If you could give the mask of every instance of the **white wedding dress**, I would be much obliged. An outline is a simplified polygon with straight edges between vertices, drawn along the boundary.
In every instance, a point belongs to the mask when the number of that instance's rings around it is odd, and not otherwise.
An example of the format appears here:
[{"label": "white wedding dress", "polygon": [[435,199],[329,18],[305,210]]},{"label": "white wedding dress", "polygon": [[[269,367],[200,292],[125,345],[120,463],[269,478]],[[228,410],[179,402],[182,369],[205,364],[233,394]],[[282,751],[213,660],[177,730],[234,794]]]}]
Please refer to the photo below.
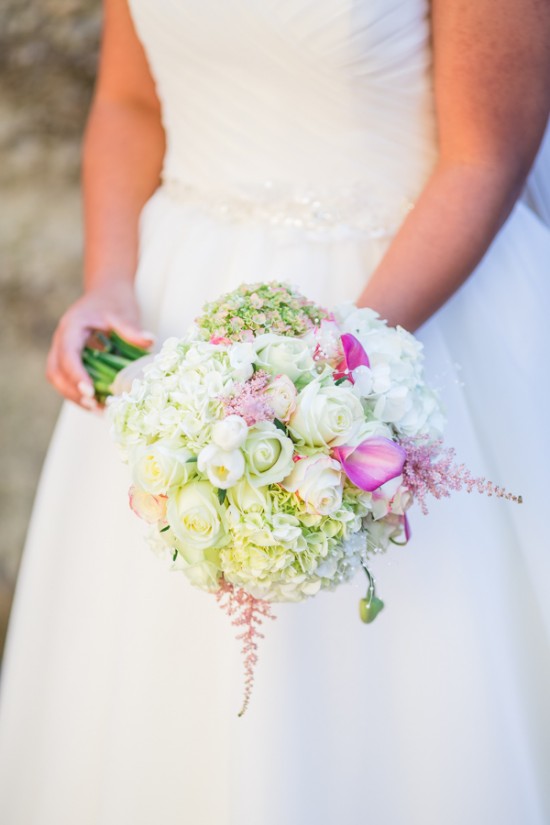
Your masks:
[{"label": "white wedding dress", "polygon": [[[545,149],[526,192],[471,279],[421,331],[429,376],[443,393],[449,417],[447,438],[470,468],[524,495],[523,506],[465,493],[432,505],[428,519],[414,511],[411,544],[375,559],[374,571],[387,608],[371,627],[359,622],[357,604],[366,587],[363,578],[302,604],[276,606],[277,620],[266,627],[252,702],[244,718],[237,718],[242,688],[241,659],[233,628],[214,600],[162,565],[146,546],[141,522],[127,508],[128,469],[120,463],[104,419],[64,404],[40,481],[15,601],[3,679],[0,737],[0,821],[5,825],[417,825],[540,825],[550,822],[550,559],[547,522],[548,388],[550,293],[550,153]],[[431,70],[429,3],[423,0],[131,0],[132,13],[158,85],[168,142],[163,184],[143,209],[137,289],[145,326],[162,338],[184,332],[204,301],[248,280],[285,279],[328,306],[357,296],[428,177],[436,156]]]}]

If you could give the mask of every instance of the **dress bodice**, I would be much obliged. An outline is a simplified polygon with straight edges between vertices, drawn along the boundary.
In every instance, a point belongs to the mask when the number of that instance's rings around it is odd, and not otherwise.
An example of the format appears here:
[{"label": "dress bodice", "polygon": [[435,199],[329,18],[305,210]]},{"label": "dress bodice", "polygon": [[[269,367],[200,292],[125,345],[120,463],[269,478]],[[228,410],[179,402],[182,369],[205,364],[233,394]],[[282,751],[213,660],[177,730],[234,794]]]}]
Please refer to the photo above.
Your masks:
[{"label": "dress bodice", "polygon": [[434,161],[435,145],[431,82],[429,0],[159,0],[129,0],[138,34],[143,41],[162,105],[167,144],[163,178],[170,183],[217,191],[275,192],[346,192],[356,186],[377,201],[394,202],[415,198]]}]

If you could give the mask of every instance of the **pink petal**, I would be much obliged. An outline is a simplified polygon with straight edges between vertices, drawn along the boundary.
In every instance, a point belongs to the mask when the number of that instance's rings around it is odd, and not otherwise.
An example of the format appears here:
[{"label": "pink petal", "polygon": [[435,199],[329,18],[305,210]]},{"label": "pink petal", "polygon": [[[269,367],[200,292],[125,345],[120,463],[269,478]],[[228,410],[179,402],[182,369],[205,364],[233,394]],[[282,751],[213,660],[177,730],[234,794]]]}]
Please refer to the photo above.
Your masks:
[{"label": "pink petal", "polygon": [[406,453],[403,448],[388,438],[382,437],[373,437],[367,439],[355,447],[344,446],[335,448],[333,452],[336,458],[341,462],[342,468],[352,483],[362,490],[371,492],[377,489],[383,484],[401,474],[405,463]]},{"label": "pink petal", "polygon": [[344,355],[347,367],[350,372],[360,366],[365,366],[370,367],[370,362],[367,354],[359,340],[353,334],[346,333],[341,336],[341,340],[344,351]]},{"label": "pink petal", "polygon": [[214,345],[230,345],[233,343],[232,342],[229,338],[221,336],[216,336],[212,335],[210,338],[210,343]]}]

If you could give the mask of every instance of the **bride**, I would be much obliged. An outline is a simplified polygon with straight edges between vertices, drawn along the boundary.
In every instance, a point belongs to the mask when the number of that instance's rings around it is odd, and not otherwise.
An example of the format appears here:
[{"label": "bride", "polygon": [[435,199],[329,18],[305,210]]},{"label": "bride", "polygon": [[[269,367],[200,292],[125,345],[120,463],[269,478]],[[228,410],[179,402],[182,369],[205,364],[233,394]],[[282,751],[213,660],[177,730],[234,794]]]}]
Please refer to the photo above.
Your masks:
[{"label": "bride", "polygon": [[[48,358],[48,378],[66,399],[43,470],[28,536],[11,624],[3,682],[0,740],[0,818],[5,825],[237,825],[358,825],[370,821],[391,825],[541,825],[550,820],[549,556],[544,546],[549,429],[547,424],[550,296],[550,153],[547,146],[522,191],[545,128],[550,104],[550,9],[536,0],[364,0],[200,0],[106,0],[100,71],[85,138],[83,160],[86,242],[84,293],[59,322]],[[447,438],[470,468],[524,495],[524,506],[466,495],[433,504],[429,518],[414,514],[412,543],[376,560],[377,585],[388,607],[373,626],[362,626],[353,607],[362,585],[354,582],[300,605],[279,605],[262,646],[253,701],[245,718],[235,718],[241,691],[240,657],[232,631],[214,600],[163,568],[146,547],[140,524],[126,505],[127,480],[79,357],[90,328],[113,329],[140,346],[183,332],[205,301],[246,281],[286,279],[328,307],[349,299],[375,308],[393,324],[420,331],[430,380],[439,386],[450,418]]]}]

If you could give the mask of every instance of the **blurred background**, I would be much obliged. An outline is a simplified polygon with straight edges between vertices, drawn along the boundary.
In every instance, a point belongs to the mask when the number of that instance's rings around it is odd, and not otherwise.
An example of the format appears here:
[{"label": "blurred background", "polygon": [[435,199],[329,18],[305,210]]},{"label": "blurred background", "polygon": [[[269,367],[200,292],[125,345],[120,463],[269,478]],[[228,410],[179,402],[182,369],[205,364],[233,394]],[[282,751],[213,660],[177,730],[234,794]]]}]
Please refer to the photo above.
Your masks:
[{"label": "blurred background", "polygon": [[45,379],[45,360],[52,332],[61,313],[80,291],[82,237],[79,186],[80,141],[95,75],[100,24],[101,0],[0,0],[0,232],[0,433],[3,471],[0,477],[0,653],[3,645],[14,584],[40,469],[61,401]]}]

